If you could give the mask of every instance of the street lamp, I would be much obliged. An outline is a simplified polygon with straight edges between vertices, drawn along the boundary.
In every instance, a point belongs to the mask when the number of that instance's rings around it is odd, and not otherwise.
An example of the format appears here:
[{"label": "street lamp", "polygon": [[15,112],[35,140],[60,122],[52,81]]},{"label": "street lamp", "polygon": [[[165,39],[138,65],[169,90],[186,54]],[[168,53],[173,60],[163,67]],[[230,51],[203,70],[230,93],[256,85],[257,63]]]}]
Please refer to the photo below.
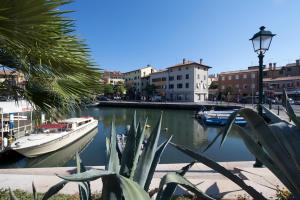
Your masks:
[{"label": "street lamp", "polygon": [[269,50],[270,45],[272,41],[272,39],[275,35],[276,34],[272,34],[270,31],[266,31],[264,26],[260,26],[260,31],[253,35],[254,36],[250,39],[252,42],[254,51],[258,54],[259,62],[259,101],[257,106],[258,112],[259,115],[262,116],[262,106],[261,108],[263,97],[263,61],[264,55],[267,50]]},{"label": "street lamp", "polygon": [[[260,31],[253,35],[253,36],[250,40],[252,41],[254,52],[256,52],[258,54],[259,62],[259,86],[258,84],[259,90],[259,101],[257,107],[258,114],[262,117],[262,109],[263,91],[263,61],[264,55],[267,50],[269,50],[270,45],[272,41],[272,39],[275,35],[276,34],[272,34],[270,31],[266,31],[264,26],[260,26]],[[262,164],[257,158],[256,161],[254,165],[254,167],[262,167]]]}]

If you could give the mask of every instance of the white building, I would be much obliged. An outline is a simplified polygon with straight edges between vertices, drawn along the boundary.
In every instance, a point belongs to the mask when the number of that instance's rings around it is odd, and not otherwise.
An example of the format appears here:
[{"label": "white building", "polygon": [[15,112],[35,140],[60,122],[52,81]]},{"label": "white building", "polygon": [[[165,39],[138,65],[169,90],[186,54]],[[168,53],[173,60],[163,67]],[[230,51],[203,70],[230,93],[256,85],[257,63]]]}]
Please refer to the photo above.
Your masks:
[{"label": "white building", "polygon": [[130,87],[131,87],[135,88],[136,92],[141,92],[143,87],[142,84],[142,78],[145,77],[149,76],[152,73],[156,71],[154,68],[149,65],[146,66],[146,67],[131,71],[124,73],[125,84]]},{"label": "white building", "polygon": [[150,75],[150,84],[153,84],[157,86],[157,90],[160,95],[165,96],[166,99],[170,101],[177,101],[198,102],[206,100],[208,97],[208,72],[209,66],[203,64],[201,59],[199,63],[191,61],[186,61],[184,58],[182,63],[169,67],[166,70],[154,73]]}]

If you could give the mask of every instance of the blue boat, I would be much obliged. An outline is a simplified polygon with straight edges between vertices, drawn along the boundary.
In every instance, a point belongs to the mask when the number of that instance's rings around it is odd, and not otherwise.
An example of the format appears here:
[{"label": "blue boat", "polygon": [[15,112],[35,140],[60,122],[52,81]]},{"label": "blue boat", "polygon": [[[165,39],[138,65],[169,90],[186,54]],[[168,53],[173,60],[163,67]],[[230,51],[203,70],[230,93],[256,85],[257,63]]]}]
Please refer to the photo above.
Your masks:
[{"label": "blue boat", "polygon": [[[204,124],[209,125],[214,125],[223,126],[227,124],[229,117],[234,111],[235,110],[218,111],[213,110],[209,111],[201,111],[198,113],[198,117],[201,119]],[[238,125],[243,126],[247,124],[246,120],[242,117],[238,115],[235,119],[235,121],[234,123]]]}]

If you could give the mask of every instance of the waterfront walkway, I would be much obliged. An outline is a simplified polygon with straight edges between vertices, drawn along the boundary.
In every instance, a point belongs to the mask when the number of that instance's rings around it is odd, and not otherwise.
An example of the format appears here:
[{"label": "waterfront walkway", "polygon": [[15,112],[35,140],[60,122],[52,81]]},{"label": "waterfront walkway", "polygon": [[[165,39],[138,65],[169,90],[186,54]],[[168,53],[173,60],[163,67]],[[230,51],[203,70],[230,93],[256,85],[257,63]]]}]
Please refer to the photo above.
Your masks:
[{"label": "waterfront walkway", "polygon": [[[0,169],[0,188],[21,189],[32,193],[32,183],[33,181],[38,192],[45,192],[52,186],[62,180],[55,175],[56,174],[64,175],[76,172],[75,167],[60,167],[56,168],[33,168],[11,169]],[[226,178],[200,163],[196,163],[185,176],[189,180],[194,184],[196,184],[199,189],[216,198],[229,199],[235,199],[240,195],[247,195],[244,191],[235,184]],[[252,168],[253,162],[247,162],[221,162],[220,164],[229,169],[235,174],[244,180],[248,184],[260,192],[268,199],[276,196],[276,187],[284,188],[282,184],[267,168]],[[158,187],[160,180],[165,173],[176,171],[187,164],[160,164],[157,168],[154,178],[151,185],[151,189]],[[68,183],[59,193],[72,194],[79,193],[76,183]],[[102,183],[100,179],[91,182],[91,186],[92,192],[101,191]],[[177,192],[183,192],[179,188]],[[103,169],[103,167],[92,167]]]}]

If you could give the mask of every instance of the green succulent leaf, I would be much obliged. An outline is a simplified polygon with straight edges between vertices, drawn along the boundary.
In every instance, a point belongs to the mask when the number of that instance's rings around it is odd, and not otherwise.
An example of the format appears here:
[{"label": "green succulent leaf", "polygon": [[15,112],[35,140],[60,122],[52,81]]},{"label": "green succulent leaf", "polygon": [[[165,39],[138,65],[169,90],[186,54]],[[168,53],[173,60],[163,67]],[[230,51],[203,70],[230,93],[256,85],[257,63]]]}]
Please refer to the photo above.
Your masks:
[{"label": "green succulent leaf", "polygon": [[157,165],[160,161],[160,157],[161,157],[166,147],[169,143],[171,140],[173,136],[170,136],[168,140],[167,140],[158,147],[155,153],[155,155],[151,165],[151,167],[148,174],[146,182],[144,188],[145,191],[148,191],[152,180],[153,178],[154,173],[156,169]]},{"label": "green succulent leaf", "polygon": [[78,173],[70,175],[56,175],[59,177],[65,180],[75,182],[79,182],[92,181],[100,178],[106,176],[113,175],[116,173],[111,171],[101,170],[92,169],[81,173]]},{"label": "green succulent leaf", "polygon": [[249,186],[241,179],[237,176],[233,174],[222,166],[215,162],[209,159],[204,156],[193,151],[175,144],[171,143],[175,148],[191,157],[196,160],[200,162],[214,170],[223,175],[238,185],[243,189],[250,195],[255,199],[267,200],[266,199],[265,197],[264,197],[258,192],[250,186]]},{"label": "green succulent leaf", "polygon": [[[134,162],[137,150],[136,142],[137,138],[137,129],[135,125],[136,125],[136,111],[134,114],[134,117],[128,134],[126,140],[126,144],[124,150],[122,154],[121,166],[120,170],[120,174],[128,178],[131,177],[132,171],[134,167]],[[139,122],[138,127],[140,127],[140,123]]]},{"label": "green succulent leaf", "polygon": [[32,183],[33,199],[35,200],[39,199],[38,198],[35,186],[33,182]]},{"label": "green succulent leaf", "polygon": [[[201,191],[194,185],[184,177],[181,175],[180,175],[177,173],[171,172],[173,173],[167,173],[161,180],[158,193],[156,199],[156,200],[166,200],[171,198],[168,196],[164,196],[163,194],[165,192],[163,189],[164,185],[173,184],[179,185],[183,187],[197,195],[200,199],[207,200],[212,200],[214,199],[210,197]],[[165,199],[164,197],[165,197],[167,198]]]},{"label": "green succulent leaf", "polygon": [[[166,200],[170,200],[175,191],[178,184],[179,183],[169,183],[165,188],[162,193],[161,198],[161,199]],[[189,164],[185,166],[180,170],[175,173],[179,174],[177,175],[184,176],[187,171],[194,165],[195,161],[194,161]]]},{"label": "green succulent leaf", "polygon": [[47,192],[44,195],[42,199],[42,200],[46,200],[50,198],[54,195],[58,193],[68,182],[69,181],[64,181],[66,180],[62,181],[56,184],[49,188]]},{"label": "green succulent leaf", "polygon": [[153,130],[141,155],[136,171],[134,178],[135,181],[139,183],[142,187],[144,187],[147,180],[147,177],[150,171],[153,160],[155,156],[157,146],[159,137],[160,136],[162,119],[162,113],[156,126]]},{"label": "green succulent leaf", "polygon": [[107,167],[108,171],[112,171],[116,173],[119,173],[120,165],[120,161],[118,156],[117,147],[117,135],[115,127],[115,119],[113,119],[111,126],[110,143],[110,154],[109,161]]},{"label": "green succulent leaf", "polygon": [[[78,185],[79,189],[80,200],[86,200],[91,199],[91,194],[90,183],[88,182],[82,182],[79,186]],[[86,169],[84,165],[83,164],[78,152],[76,152],[76,157],[77,169],[77,173],[81,173],[86,171]]]}]

